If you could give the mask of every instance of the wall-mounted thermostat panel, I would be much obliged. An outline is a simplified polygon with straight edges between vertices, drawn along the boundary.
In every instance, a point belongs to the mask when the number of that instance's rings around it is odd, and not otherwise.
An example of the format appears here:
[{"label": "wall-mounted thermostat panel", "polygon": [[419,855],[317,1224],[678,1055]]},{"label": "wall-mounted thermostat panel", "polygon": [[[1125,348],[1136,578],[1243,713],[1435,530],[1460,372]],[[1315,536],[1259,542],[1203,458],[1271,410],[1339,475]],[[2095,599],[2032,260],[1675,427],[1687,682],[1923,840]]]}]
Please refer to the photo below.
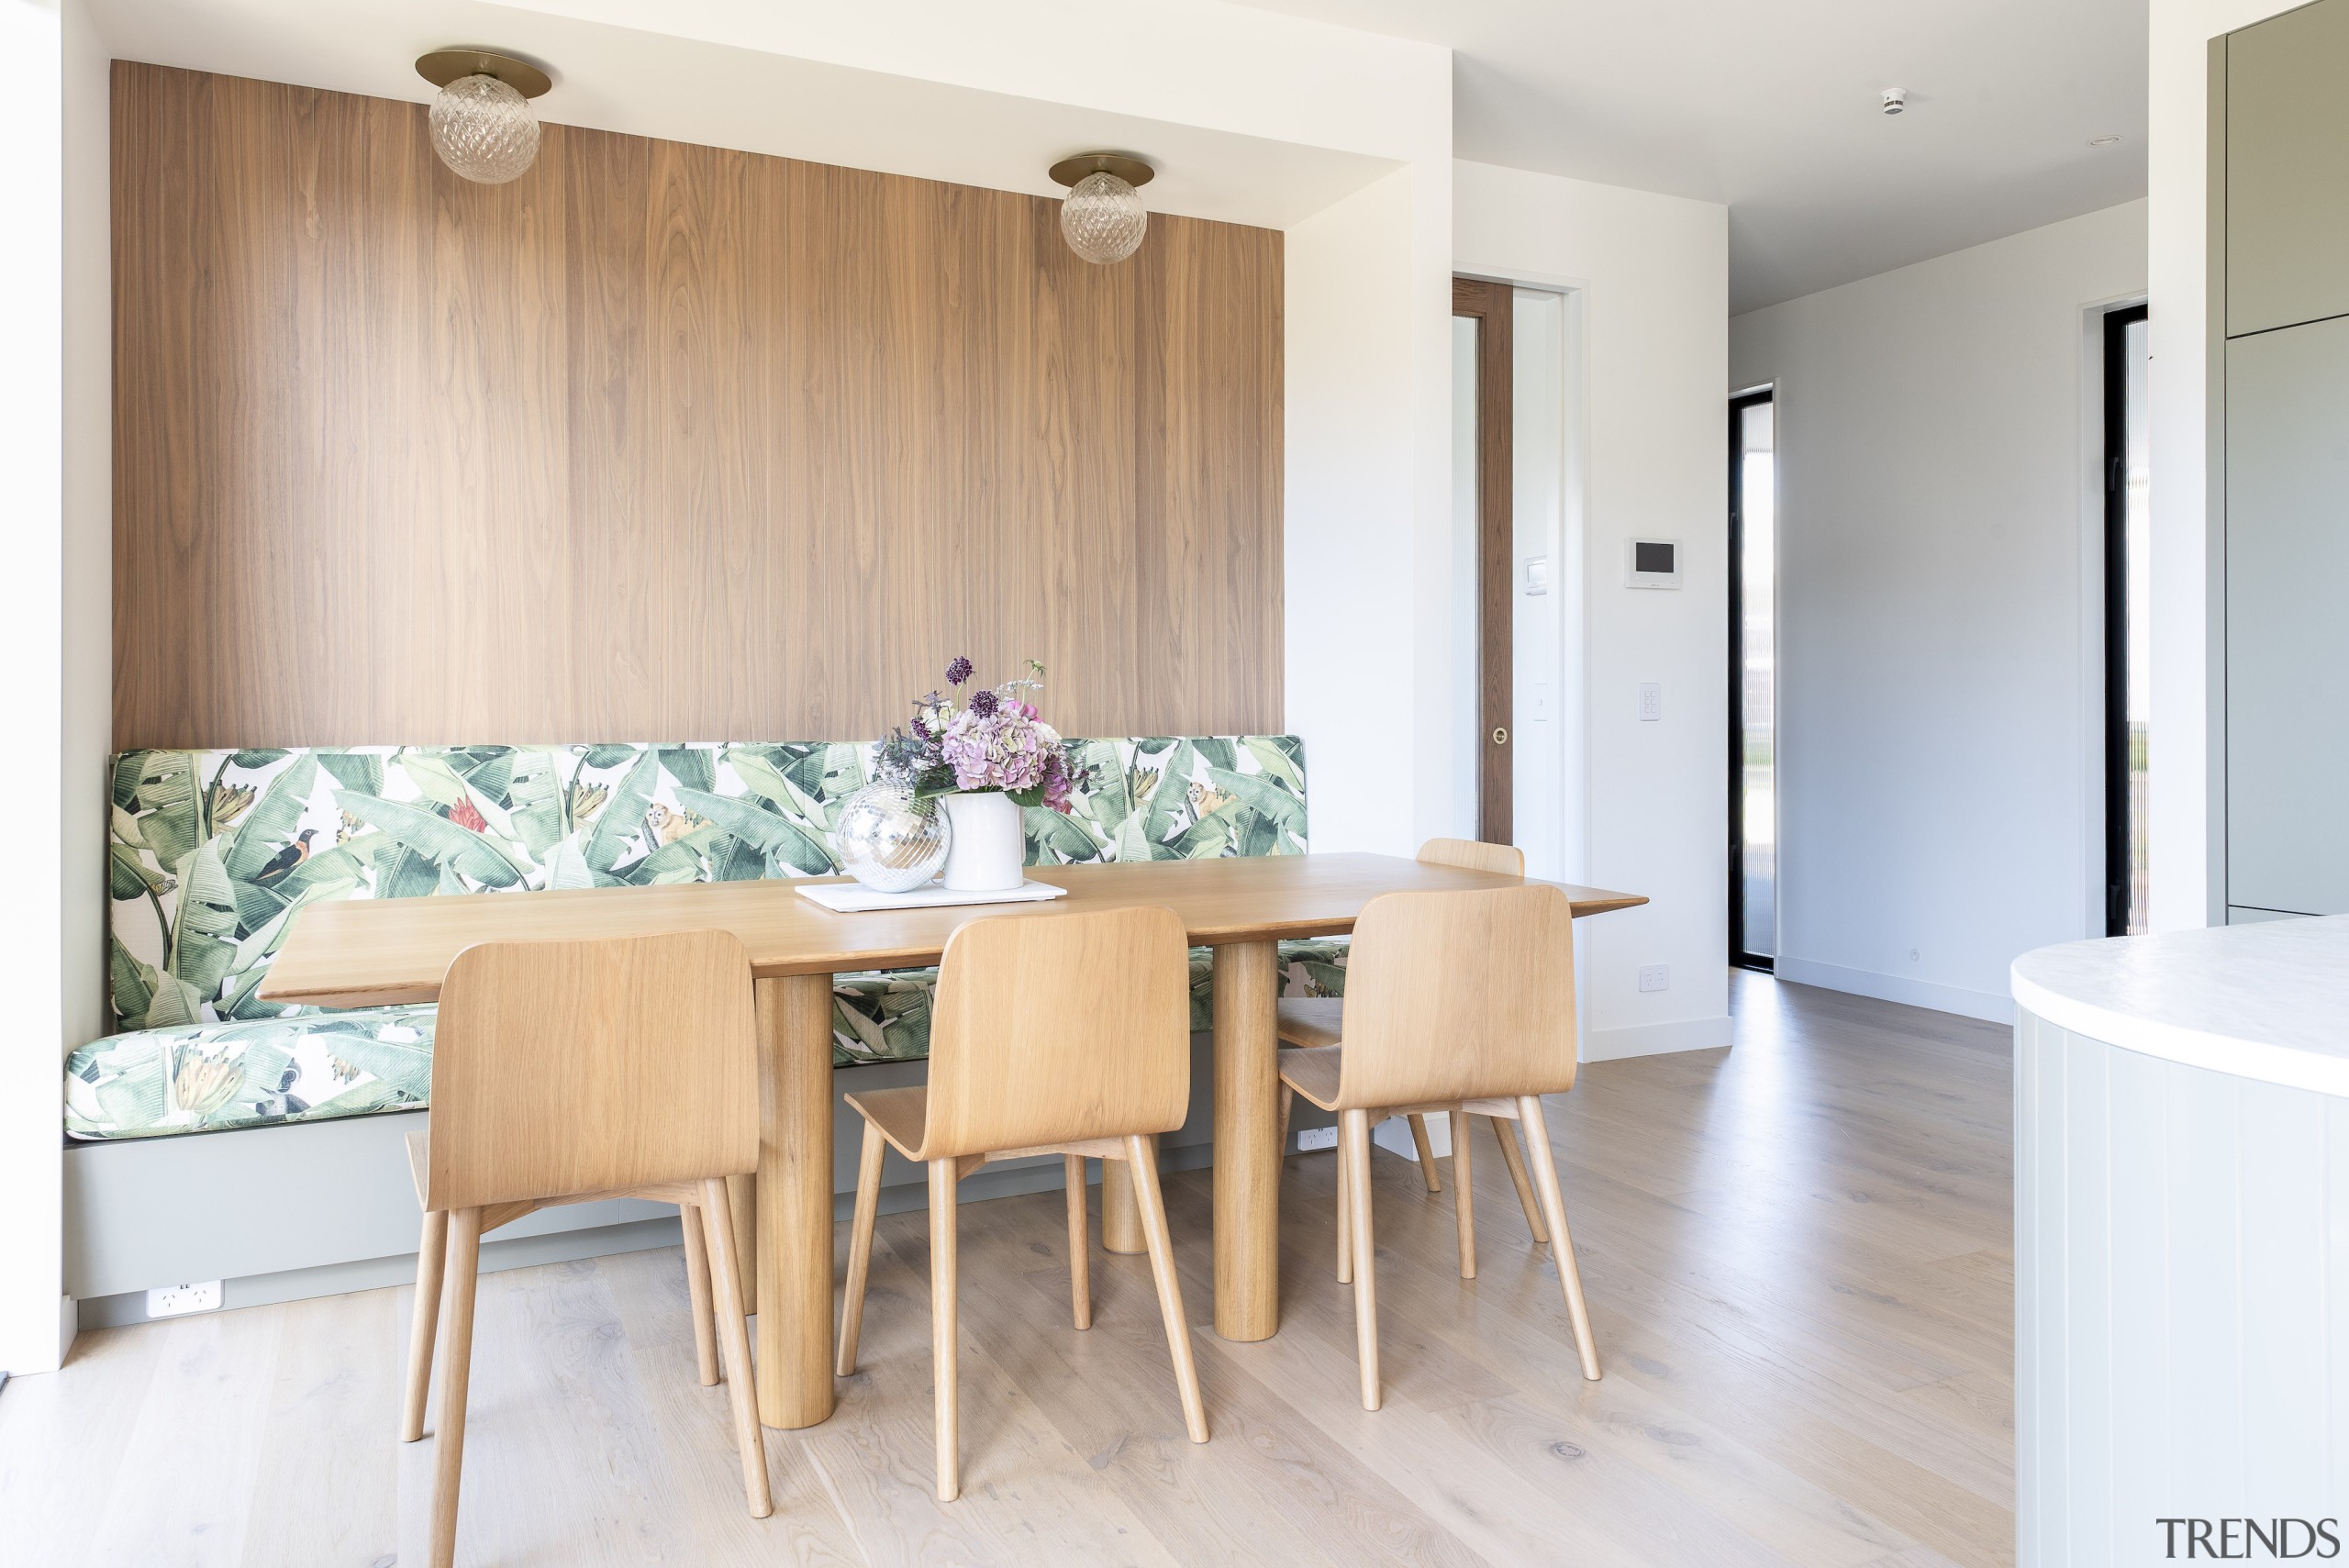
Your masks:
[{"label": "wall-mounted thermostat panel", "polygon": [[1635,588],[1676,589],[1680,586],[1680,544],[1676,540],[1634,539],[1627,541],[1626,586]]}]

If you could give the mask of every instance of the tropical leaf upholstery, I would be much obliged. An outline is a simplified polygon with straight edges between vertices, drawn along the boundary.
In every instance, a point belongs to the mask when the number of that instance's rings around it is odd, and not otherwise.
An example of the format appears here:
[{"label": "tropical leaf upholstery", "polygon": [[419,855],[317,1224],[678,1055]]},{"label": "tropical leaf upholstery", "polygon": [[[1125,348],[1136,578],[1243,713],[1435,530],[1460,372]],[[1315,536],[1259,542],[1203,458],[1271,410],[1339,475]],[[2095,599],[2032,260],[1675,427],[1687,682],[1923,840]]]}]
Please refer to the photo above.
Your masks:
[{"label": "tropical leaf upholstery", "polygon": [[[139,1136],[406,1108],[429,1098],[431,1008],[326,1011],[266,1003],[257,994],[298,909],[326,900],[788,877],[833,873],[829,834],[846,796],[865,783],[866,745],[846,741],[128,751],[114,759],[111,780],[109,982],[117,1034],[74,1051],[68,1062],[68,1132],[84,1138]],[[1307,848],[1303,752],[1296,737],[1117,738],[1076,742],[1081,770],[1071,813],[1026,813],[1030,864],[1301,853]],[[835,984],[835,1061],[841,1064],[926,1057],[933,969],[840,976]],[[1342,985],[1342,943],[1290,943],[1283,987],[1326,995]],[[1193,1027],[1206,1028],[1210,963],[1202,951],[1193,958]]]},{"label": "tropical leaf upholstery", "polygon": [[434,1008],[427,1005],[228,1023],[187,1025],[116,1035],[72,1053],[66,1078],[66,1130],[79,1140],[132,1137],[354,1115],[420,1106],[429,1100]]}]

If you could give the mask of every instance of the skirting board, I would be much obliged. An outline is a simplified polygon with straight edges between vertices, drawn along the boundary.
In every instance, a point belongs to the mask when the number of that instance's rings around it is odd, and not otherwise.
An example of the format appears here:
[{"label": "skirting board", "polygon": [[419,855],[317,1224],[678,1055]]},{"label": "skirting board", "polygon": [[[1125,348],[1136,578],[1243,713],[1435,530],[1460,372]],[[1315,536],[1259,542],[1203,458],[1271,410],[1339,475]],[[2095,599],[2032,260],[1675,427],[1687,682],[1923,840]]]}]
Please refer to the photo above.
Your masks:
[{"label": "skirting board", "polygon": [[1732,1044],[1731,1020],[1726,1014],[1711,1018],[1678,1020],[1590,1031],[1583,1039],[1579,1061],[1586,1063],[1665,1053],[1721,1049]]},{"label": "skirting board", "polygon": [[2015,1018],[2011,996],[2002,993],[1985,992],[1780,955],[1775,962],[1774,972],[1778,979],[2003,1024],[2011,1024]]}]

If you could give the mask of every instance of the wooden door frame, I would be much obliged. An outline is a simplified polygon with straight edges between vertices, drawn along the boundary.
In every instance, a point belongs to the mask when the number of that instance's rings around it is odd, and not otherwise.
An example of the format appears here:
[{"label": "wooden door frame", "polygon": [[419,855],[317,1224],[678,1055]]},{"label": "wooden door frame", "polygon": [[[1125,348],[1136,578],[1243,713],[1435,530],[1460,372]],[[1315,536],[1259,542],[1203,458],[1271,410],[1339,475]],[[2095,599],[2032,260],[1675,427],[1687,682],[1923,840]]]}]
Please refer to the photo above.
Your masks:
[{"label": "wooden door frame", "polygon": [[1513,843],[1513,792],[1511,740],[1514,635],[1511,590],[1513,462],[1512,287],[1506,284],[1455,276],[1453,283],[1453,316],[1477,320],[1476,385],[1477,635],[1477,837],[1489,843]]}]

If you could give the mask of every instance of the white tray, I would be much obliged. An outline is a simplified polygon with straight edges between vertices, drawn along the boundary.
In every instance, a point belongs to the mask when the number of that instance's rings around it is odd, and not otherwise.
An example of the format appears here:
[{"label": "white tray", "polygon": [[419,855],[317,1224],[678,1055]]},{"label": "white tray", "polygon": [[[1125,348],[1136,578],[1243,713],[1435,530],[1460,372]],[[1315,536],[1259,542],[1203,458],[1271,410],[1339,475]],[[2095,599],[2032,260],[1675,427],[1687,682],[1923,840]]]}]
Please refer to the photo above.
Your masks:
[{"label": "white tray", "polygon": [[1030,879],[1011,889],[990,892],[952,892],[936,881],[904,893],[882,893],[853,883],[800,883],[797,892],[832,911],[846,913],[944,906],[1038,902],[1066,896],[1067,888]]}]

